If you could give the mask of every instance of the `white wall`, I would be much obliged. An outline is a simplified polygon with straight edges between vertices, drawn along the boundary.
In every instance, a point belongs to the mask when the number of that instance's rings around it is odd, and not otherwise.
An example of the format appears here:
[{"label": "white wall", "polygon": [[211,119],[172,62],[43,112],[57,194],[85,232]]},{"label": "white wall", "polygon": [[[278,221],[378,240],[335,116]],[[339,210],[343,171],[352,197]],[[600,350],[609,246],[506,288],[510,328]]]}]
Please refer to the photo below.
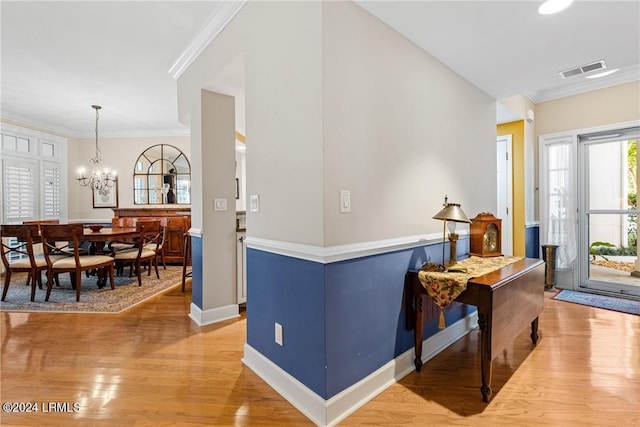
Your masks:
[{"label": "white wall", "polygon": [[[181,150],[192,163],[190,148],[189,137],[133,137],[129,138],[99,138],[99,146],[103,156],[105,165],[117,171],[118,175],[119,208],[142,206],[133,204],[133,175],[135,163],[142,152],[155,144],[167,144],[172,145]],[[113,216],[113,210],[104,208],[94,209],[93,207],[91,191],[85,187],[81,187],[76,179],[78,168],[82,166],[90,170],[91,164],[89,160],[95,156],[95,139],[77,139],[69,138],[68,143],[68,192],[69,221],[110,221]]]},{"label": "white wall", "polygon": [[322,84],[321,73],[320,2],[248,2],[225,29],[203,52],[178,80],[179,113],[182,121],[188,124],[196,108],[201,88],[216,88],[216,77],[241,54],[244,54],[245,74],[246,165],[247,195],[260,195],[260,213],[247,212],[247,229],[250,236],[262,238],[323,246],[324,240],[322,197]]},{"label": "white wall", "polygon": [[[202,249],[203,257],[202,270],[203,284],[202,311],[215,307],[230,306],[236,302],[236,280],[235,187],[235,136],[234,101],[231,97],[202,90],[201,115],[202,142],[199,153],[194,150],[194,168],[202,171],[202,185],[197,192],[194,188],[193,195],[199,195],[202,202]],[[226,200],[227,210],[214,210],[214,199]]]},{"label": "white wall", "polygon": [[[431,218],[440,208],[446,193],[450,202],[459,202],[470,218],[480,211],[493,211],[496,204],[496,157],[495,100],[471,84],[382,22],[352,2],[323,2],[323,64],[324,186],[325,245],[328,246],[437,232],[441,232],[442,223]],[[352,213],[339,213],[339,189],[351,190]]]}]

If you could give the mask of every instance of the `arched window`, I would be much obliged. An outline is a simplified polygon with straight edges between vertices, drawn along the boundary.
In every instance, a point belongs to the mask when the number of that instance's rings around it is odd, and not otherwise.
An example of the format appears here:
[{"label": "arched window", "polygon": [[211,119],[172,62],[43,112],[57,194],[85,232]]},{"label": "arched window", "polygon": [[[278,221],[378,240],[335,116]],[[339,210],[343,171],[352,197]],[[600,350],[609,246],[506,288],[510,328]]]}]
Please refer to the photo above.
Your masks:
[{"label": "arched window", "polygon": [[191,204],[190,192],[191,182],[189,159],[177,148],[166,144],[159,144],[150,147],[141,154],[134,165],[134,204]]}]

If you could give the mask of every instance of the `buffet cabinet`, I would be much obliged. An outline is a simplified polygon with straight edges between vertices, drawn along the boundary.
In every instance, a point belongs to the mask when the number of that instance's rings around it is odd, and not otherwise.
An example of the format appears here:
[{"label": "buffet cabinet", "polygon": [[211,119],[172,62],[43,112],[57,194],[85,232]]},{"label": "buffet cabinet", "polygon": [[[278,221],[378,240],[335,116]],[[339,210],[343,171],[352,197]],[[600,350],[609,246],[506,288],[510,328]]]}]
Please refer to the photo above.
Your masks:
[{"label": "buffet cabinet", "polygon": [[114,211],[114,216],[112,220],[112,226],[127,227],[135,227],[136,221],[153,220],[161,220],[162,225],[166,227],[165,254],[165,259],[166,263],[182,264],[184,249],[184,236],[191,227],[191,216],[190,208],[117,208],[112,210]]}]

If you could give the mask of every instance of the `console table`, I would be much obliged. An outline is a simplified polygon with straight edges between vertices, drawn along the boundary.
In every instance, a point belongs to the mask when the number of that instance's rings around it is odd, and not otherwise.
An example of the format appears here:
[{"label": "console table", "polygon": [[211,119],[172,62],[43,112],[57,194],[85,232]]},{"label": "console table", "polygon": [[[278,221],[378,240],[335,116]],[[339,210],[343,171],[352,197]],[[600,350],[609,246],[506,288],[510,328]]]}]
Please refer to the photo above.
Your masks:
[{"label": "console table", "polygon": [[[481,332],[481,371],[482,383],[481,390],[483,401],[488,402],[491,396],[492,361],[527,326],[531,326],[531,337],[533,344],[537,344],[538,336],[538,316],[542,312],[544,303],[544,264],[541,260],[525,258],[514,263],[479,277],[469,279],[466,290],[457,297],[455,301],[476,306],[478,310],[478,322]],[[407,298],[407,330],[414,330],[415,350],[415,358],[414,363],[418,372],[422,369],[423,298],[427,294],[418,277],[418,271],[409,271],[405,278],[405,294]]]}]

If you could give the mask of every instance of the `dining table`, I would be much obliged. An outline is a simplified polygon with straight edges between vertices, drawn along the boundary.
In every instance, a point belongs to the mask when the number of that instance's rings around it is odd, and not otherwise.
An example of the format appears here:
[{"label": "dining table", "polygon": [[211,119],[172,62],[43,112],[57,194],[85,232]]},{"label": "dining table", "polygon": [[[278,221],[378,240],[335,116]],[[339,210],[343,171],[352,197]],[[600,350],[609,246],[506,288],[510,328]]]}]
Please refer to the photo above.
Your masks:
[{"label": "dining table", "polygon": [[[115,241],[132,240],[141,233],[134,227],[105,227],[95,231],[85,226],[83,233],[83,240],[90,243],[89,252],[91,254],[110,255],[104,253],[104,249],[106,242]],[[107,275],[105,271],[96,271],[95,273],[98,279],[97,284],[98,288],[101,288],[105,286],[107,281]]]}]

